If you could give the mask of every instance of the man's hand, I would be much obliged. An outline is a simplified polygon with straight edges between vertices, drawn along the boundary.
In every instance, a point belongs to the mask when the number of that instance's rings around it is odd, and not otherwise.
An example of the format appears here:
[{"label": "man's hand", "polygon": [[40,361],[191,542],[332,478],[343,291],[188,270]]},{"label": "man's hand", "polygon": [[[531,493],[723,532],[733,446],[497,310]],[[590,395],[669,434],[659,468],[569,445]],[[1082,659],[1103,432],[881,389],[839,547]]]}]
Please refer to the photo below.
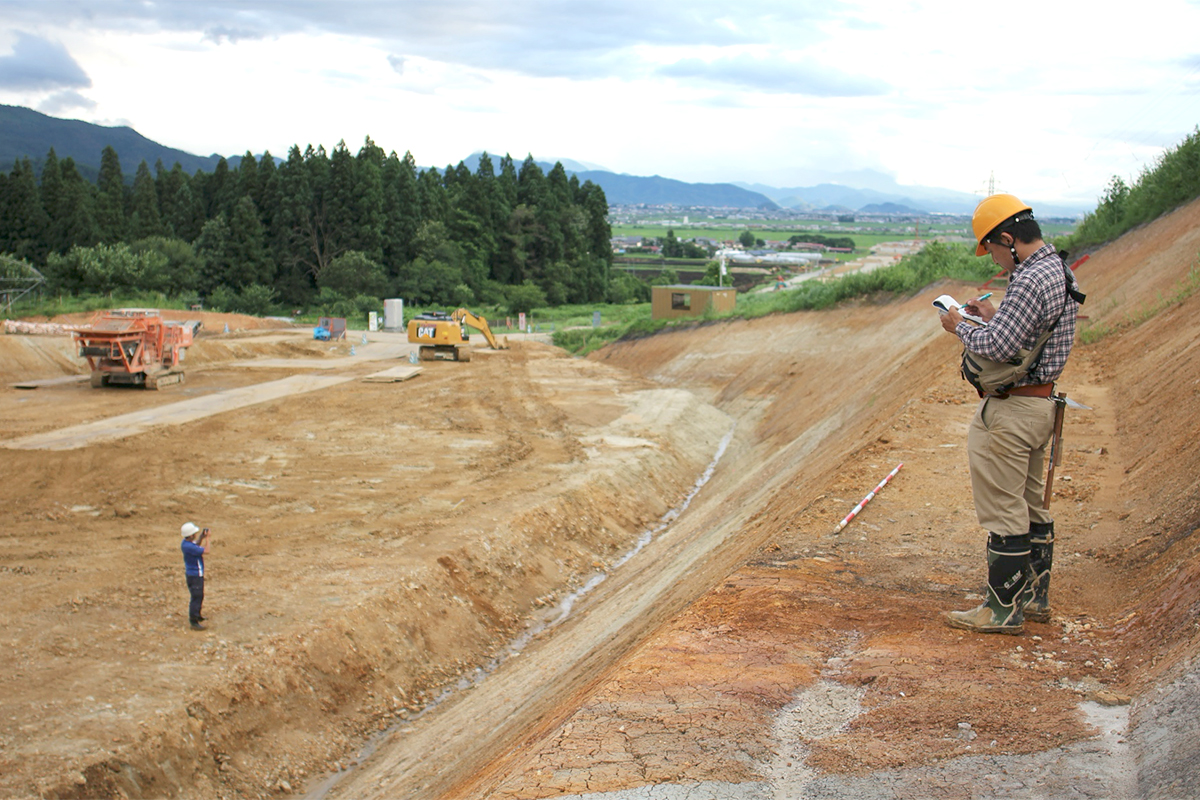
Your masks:
[{"label": "man's hand", "polygon": [[966,311],[989,322],[995,314],[997,309],[989,300],[977,301],[979,300],[970,300],[964,306]]},{"label": "man's hand", "polygon": [[940,321],[942,326],[946,331],[956,335],[956,326],[963,321],[963,318],[956,308],[952,308],[947,311],[940,314]]}]

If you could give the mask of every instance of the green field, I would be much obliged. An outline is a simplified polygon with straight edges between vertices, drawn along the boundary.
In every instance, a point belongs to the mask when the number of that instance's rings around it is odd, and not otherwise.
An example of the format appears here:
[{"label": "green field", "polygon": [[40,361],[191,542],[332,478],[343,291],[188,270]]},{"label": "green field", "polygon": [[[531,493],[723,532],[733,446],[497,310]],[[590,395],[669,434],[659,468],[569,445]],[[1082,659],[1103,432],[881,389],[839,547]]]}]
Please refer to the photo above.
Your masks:
[{"label": "green field", "polygon": [[[913,239],[916,235],[913,227],[893,226],[893,230],[875,232],[825,228],[819,230],[809,227],[796,226],[782,227],[761,227],[755,226],[731,227],[687,228],[640,224],[636,225],[611,225],[612,236],[639,236],[650,239],[665,238],[670,227],[679,239],[707,238],[719,241],[735,241],[748,228],[757,239],[768,241],[785,241],[795,235],[811,234],[827,236],[851,237],[857,250],[865,250],[874,245],[883,242]],[[961,228],[953,226],[939,226],[932,233],[923,225],[920,237],[965,235]]]},{"label": "green field", "polygon": [[[641,221],[635,224],[611,224],[612,237],[637,236],[650,239],[665,238],[669,229],[680,239],[706,238],[720,241],[735,240],[746,230],[750,230],[756,238],[766,241],[786,241],[794,235],[812,234],[827,236],[848,236],[853,239],[857,250],[865,250],[880,242],[901,241],[917,238],[915,225],[883,222],[861,222],[834,224],[827,220],[798,220],[791,224],[735,223],[726,219],[701,223],[691,222],[686,225]],[[964,218],[959,221],[920,225],[920,238],[959,237],[965,241],[971,237],[969,220]],[[1063,223],[1043,223],[1043,233],[1048,240],[1072,232],[1074,225]]]}]

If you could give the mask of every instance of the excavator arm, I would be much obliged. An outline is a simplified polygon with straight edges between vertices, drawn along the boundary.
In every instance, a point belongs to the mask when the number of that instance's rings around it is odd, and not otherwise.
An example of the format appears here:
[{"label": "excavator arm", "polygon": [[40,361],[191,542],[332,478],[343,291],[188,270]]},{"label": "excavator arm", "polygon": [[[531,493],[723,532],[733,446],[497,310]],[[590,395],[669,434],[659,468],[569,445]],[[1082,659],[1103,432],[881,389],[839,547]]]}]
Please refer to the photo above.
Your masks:
[{"label": "excavator arm", "polygon": [[501,344],[493,334],[485,318],[474,314],[466,308],[459,308],[451,315],[453,319],[461,324],[465,324],[481,332],[487,340],[491,348],[495,350],[508,349],[506,344]]}]

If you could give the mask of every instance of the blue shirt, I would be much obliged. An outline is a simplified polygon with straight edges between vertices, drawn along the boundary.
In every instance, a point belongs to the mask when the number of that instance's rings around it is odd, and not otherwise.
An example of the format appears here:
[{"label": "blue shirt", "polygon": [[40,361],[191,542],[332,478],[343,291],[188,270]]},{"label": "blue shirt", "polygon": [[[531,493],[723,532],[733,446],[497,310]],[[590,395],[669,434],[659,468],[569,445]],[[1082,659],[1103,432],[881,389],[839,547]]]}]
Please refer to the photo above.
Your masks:
[{"label": "blue shirt", "polygon": [[194,543],[184,538],[181,545],[185,567],[185,574],[189,576],[203,576],[204,572],[204,563],[203,559],[204,547]]}]

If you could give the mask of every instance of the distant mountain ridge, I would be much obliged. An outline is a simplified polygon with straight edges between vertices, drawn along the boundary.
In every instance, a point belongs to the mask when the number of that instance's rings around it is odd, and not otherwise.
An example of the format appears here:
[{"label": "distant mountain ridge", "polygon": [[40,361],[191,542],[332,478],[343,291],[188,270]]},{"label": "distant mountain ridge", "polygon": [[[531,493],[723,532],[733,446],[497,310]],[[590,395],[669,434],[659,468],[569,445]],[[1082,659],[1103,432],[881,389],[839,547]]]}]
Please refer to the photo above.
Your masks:
[{"label": "distant mountain ridge", "polygon": [[116,150],[120,158],[123,172],[131,176],[143,159],[152,167],[160,159],[169,170],[177,161],[190,174],[200,169],[211,173],[220,159],[218,155],[202,157],[156,143],[128,127],[107,127],[81,121],[58,119],[24,107],[0,105],[0,169],[8,171],[15,162],[28,157],[39,173],[49,149],[53,147],[58,158],[72,157],[83,176],[93,181],[97,177],[103,148],[110,145]]},{"label": "distant mountain ridge", "polygon": [[[734,185],[766,195],[782,207],[803,210],[853,209],[865,213],[933,213],[970,215],[984,195],[931,187],[899,185],[888,175],[870,170],[861,170],[839,176],[839,182],[824,182],[808,187],[778,188],[757,184],[738,182]],[[1075,217],[1090,209],[1085,209],[1037,202],[1031,197],[1027,201],[1044,217]],[[900,206],[909,211],[879,211],[877,207]],[[858,181],[860,186],[867,183],[869,188],[858,188],[849,181]]]},{"label": "distant mountain ridge", "polygon": [[[748,183],[689,183],[656,175],[645,177],[611,172],[569,159],[560,159],[568,173],[576,175],[581,182],[589,180],[602,187],[610,204],[775,210],[779,208],[870,213],[918,214],[925,213],[970,214],[981,197],[945,189],[897,185],[889,175],[869,170],[844,173],[822,173],[828,180],[811,187],[778,188]],[[72,157],[82,175],[95,181],[104,147],[111,145],[117,151],[126,177],[130,180],[142,160],[152,167],[159,159],[169,170],[177,161],[186,172],[214,171],[221,155],[199,156],[154,142],[128,127],[107,127],[76,120],[57,119],[25,107],[0,105],[0,170],[8,171],[13,163],[28,156],[38,172],[51,146],[59,158]],[[1030,202],[1043,216],[1075,216],[1082,211]],[[462,160],[473,171],[478,167],[479,152]],[[225,157],[231,168],[237,168],[241,155]],[[548,172],[554,163],[538,162]],[[848,181],[867,188],[857,188]]]},{"label": "distant mountain ridge", "polygon": [[[603,189],[610,205],[662,205],[773,209],[778,207],[776,203],[761,193],[745,189],[731,183],[709,184],[684,182],[659,176],[641,177],[593,169],[579,169],[581,165],[568,159],[559,159],[567,173],[576,175],[581,183],[589,180]],[[474,153],[462,161],[473,173],[478,167],[481,153]],[[544,173],[554,168],[554,163],[535,160]],[[498,157],[492,157],[494,164]]]}]

